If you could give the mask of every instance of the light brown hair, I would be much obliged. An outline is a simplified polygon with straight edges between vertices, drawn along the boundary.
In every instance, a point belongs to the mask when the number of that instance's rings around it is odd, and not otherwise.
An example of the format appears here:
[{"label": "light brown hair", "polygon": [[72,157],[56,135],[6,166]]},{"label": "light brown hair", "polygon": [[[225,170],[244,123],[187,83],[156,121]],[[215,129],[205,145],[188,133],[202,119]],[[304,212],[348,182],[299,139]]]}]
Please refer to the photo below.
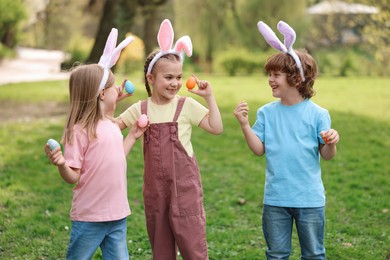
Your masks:
[{"label": "light brown hair", "polygon": [[317,76],[317,65],[314,59],[310,54],[303,50],[295,51],[301,62],[304,74],[305,80],[306,81],[302,81],[302,79],[299,68],[294,60],[289,54],[285,53],[278,53],[271,56],[267,61],[264,67],[267,73],[279,71],[287,74],[287,80],[288,84],[297,88],[301,96],[306,99],[309,99],[315,95],[315,91],[313,88],[314,83]]},{"label": "light brown hair", "polygon": [[[103,76],[103,68],[96,64],[90,64],[86,65],[81,65],[74,68],[71,73],[69,81],[69,88],[70,104],[64,131],[62,139],[62,143],[70,143],[73,137],[75,125],[78,125],[78,129],[82,130],[85,129],[87,133],[89,140],[96,138],[96,128],[99,120],[103,118],[103,115],[100,109],[99,101],[100,93],[98,93],[99,84]],[[114,85],[115,81],[113,73],[109,70],[109,76],[104,88],[108,88]]]},{"label": "light brown hair", "polygon": [[[147,73],[149,65],[153,58],[158,54],[160,50],[157,50],[149,54],[145,61],[144,68],[144,77],[146,90],[150,98],[152,95],[151,89],[147,79]],[[169,53],[162,56],[161,57],[154,65],[150,73],[154,74],[153,73],[158,65],[158,64],[161,59],[165,59],[176,62],[180,62],[181,60],[180,56],[176,54],[172,53]]]}]

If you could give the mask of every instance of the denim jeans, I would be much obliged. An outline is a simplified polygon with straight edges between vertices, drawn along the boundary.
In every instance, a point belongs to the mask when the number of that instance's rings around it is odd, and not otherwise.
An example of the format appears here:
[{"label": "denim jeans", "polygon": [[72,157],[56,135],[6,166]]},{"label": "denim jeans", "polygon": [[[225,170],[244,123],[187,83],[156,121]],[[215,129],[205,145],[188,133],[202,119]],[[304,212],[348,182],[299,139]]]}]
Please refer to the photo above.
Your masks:
[{"label": "denim jeans", "polygon": [[325,227],[325,207],[311,208],[293,208],[279,207],[264,205],[263,212],[262,223],[264,235],[268,247],[266,254],[268,260],[275,259],[289,259],[291,252],[291,244],[293,223],[295,219],[295,222],[301,250],[301,259],[325,259],[324,237]]},{"label": "denim jeans", "polygon": [[66,258],[69,260],[78,260],[91,259],[98,248],[100,246],[103,256],[105,260],[129,259],[129,255],[127,245],[127,238],[126,240],[127,229],[126,218],[117,221],[99,222],[88,222],[72,221],[72,226],[69,245]]}]

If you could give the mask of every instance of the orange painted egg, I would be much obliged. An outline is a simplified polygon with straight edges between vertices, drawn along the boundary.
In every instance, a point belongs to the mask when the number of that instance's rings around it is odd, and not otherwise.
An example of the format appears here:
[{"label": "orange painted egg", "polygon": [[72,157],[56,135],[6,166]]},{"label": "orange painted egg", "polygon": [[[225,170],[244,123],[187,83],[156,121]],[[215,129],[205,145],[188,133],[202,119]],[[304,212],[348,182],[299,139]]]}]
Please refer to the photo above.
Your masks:
[{"label": "orange painted egg", "polygon": [[193,89],[195,87],[196,83],[196,79],[192,76],[187,80],[186,85],[186,87],[189,89]]}]

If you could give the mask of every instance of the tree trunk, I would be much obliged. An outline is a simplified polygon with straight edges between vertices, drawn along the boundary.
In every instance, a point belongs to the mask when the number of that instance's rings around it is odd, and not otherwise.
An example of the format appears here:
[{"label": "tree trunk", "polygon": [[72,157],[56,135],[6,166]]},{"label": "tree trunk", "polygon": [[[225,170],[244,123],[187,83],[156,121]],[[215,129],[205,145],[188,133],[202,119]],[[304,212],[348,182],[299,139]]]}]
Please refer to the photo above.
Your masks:
[{"label": "tree trunk", "polygon": [[146,11],[145,9],[144,12],[144,38],[145,50],[146,56],[150,54],[154,49],[157,45],[157,36],[156,38],[157,32],[155,28],[156,26],[156,17],[155,15],[156,11],[156,7],[152,6],[148,6]]},{"label": "tree trunk", "polygon": [[95,38],[95,42],[90,54],[86,62],[87,63],[97,63],[102,55],[107,38],[112,28],[116,26],[116,19],[117,10],[120,0],[106,0],[102,13],[98,30]]}]

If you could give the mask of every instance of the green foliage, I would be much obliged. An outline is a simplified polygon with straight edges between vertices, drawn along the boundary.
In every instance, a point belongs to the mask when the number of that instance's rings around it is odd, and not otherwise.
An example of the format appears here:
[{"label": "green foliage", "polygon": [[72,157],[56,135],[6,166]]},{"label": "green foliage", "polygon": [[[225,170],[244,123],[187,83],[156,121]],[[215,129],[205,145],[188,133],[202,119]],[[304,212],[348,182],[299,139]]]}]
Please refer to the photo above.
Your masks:
[{"label": "green foliage", "polygon": [[230,76],[234,76],[240,73],[242,73],[250,75],[256,72],[260,73],[264,73],[264,66],[265,62],[268,57],[268,53],[252,52],[242,48],[235,48],[231,47],[226,51],[220,52],[217,54],[214,71],[219,72],[223,71]]},{"label": "green foliage", "polygon": [[379,64],[377,71],[378,71],[379,75],[386,76],[390,76],[390,47],[389,40],[390,30],[390,26],[388,22],[390,19],[390,6],[388,0],[381,0],[377,1],[373,1],[373,3],[371,3],[381,10],[378,14],[372,15],[370,19],[365,26],[363,32],[368,45],[365,50],[372,55]]},{"label": "green foliage", "polygon": [[[389,213],[390,187],[390,169],[388,153],[390,146],[390,111],[388,101],[390,97],[389,79],[377,78],[328,78],[320,77],[315,84],[317,94],[314,101],[330,110],[333,127],[339,131],[341,137],[337,156],[331,161],[322,161],[323,179],[327,193],[325,245],[328,259],[387,259],[389,255],[390,223]],[[250,153],[233,113],[236,103],[244,99],[250,103],[250,122],[254,122],[257,108],[273,99],[266,78],[258,75],[229,77],[197,75],[210,81],[222,114],[225,132],[219,136],[210,135],[198,128],[194,128],[192,141],[201,171],[205,199],[204,203],[207,215],[207,234],[210,259],[264,259],[266,247],[261,228],[261,213],[264,182],[265,157],[259,158]],[[60,139],[65,116],[58,118],[47,118],[22,122],[6,122],[1,119],[0,139],[0,259],[64,259],[69,239],[70,225],[69,214],[72,192],[72,186],[62,181],[56,169],[48,162],[43,147],[48,138]],[[146,230],[142,194],[143,170],[142,147],[138,141],[128,157],[128,195],[132,213],[128,220],[128,246],[132,259],[151,259],[151,252]],[[18,104],[8,108],[13,110],[15,119],[18,115],[21,106],[31,103],[44,108],[45,100],[54,97],[59,104],[67,101],[66,82],[9,84],[2,87],[2,99],[4,92],[7,99]],[[136,92],[136,96],[123,101],[119,104],[118,113],[137,100],[145,98],[145,91]],[[298,239],[294,230],[292,260],[300,258]],[[182,89],[182,94],[189,95],[204,103],[204,100]],[[141,81],[138,76],[132,75],[137,87]],[[99,251],[92,259],[102,259]],[[38,104],[34,101],[36,92]]]},{"label": "green foliage", "polygon": [[70,41],[70,42],[66,52],[69,54],[69,55],[68,59],[61,64],[61,69],[63,70],[67,70],[71,68],[75,64],[79,63],[83,63],[87,60],[88,56],[93,44],[93,40],[80,35],[75,37]]},{"label": "green foliage", "polygon": [[354,48],[340,47],[341,48],[324,49],[324,48],[315,50],[313,54],[318,64],[320,73],[329,76],[339,76],[343,77],[352,76],[362,76],[379,75],[379,69],[380,65],[375,63],[372,57],[358,48]]},{"label": "green foliage", "polygon": [[9,48],[4,45],[0,43],[0,60],[4,59],[5,58],[12,58],[16,56],[14,55],[16,55],[14,50],[10,48]]},{"label": "green foliage", "polygon": [[26,11],[22,0],[0,0],[0,38],[1,42],[8,47],[13,47],[16,45],[17,41],[18,26],[22,20],[26,17]]}]

